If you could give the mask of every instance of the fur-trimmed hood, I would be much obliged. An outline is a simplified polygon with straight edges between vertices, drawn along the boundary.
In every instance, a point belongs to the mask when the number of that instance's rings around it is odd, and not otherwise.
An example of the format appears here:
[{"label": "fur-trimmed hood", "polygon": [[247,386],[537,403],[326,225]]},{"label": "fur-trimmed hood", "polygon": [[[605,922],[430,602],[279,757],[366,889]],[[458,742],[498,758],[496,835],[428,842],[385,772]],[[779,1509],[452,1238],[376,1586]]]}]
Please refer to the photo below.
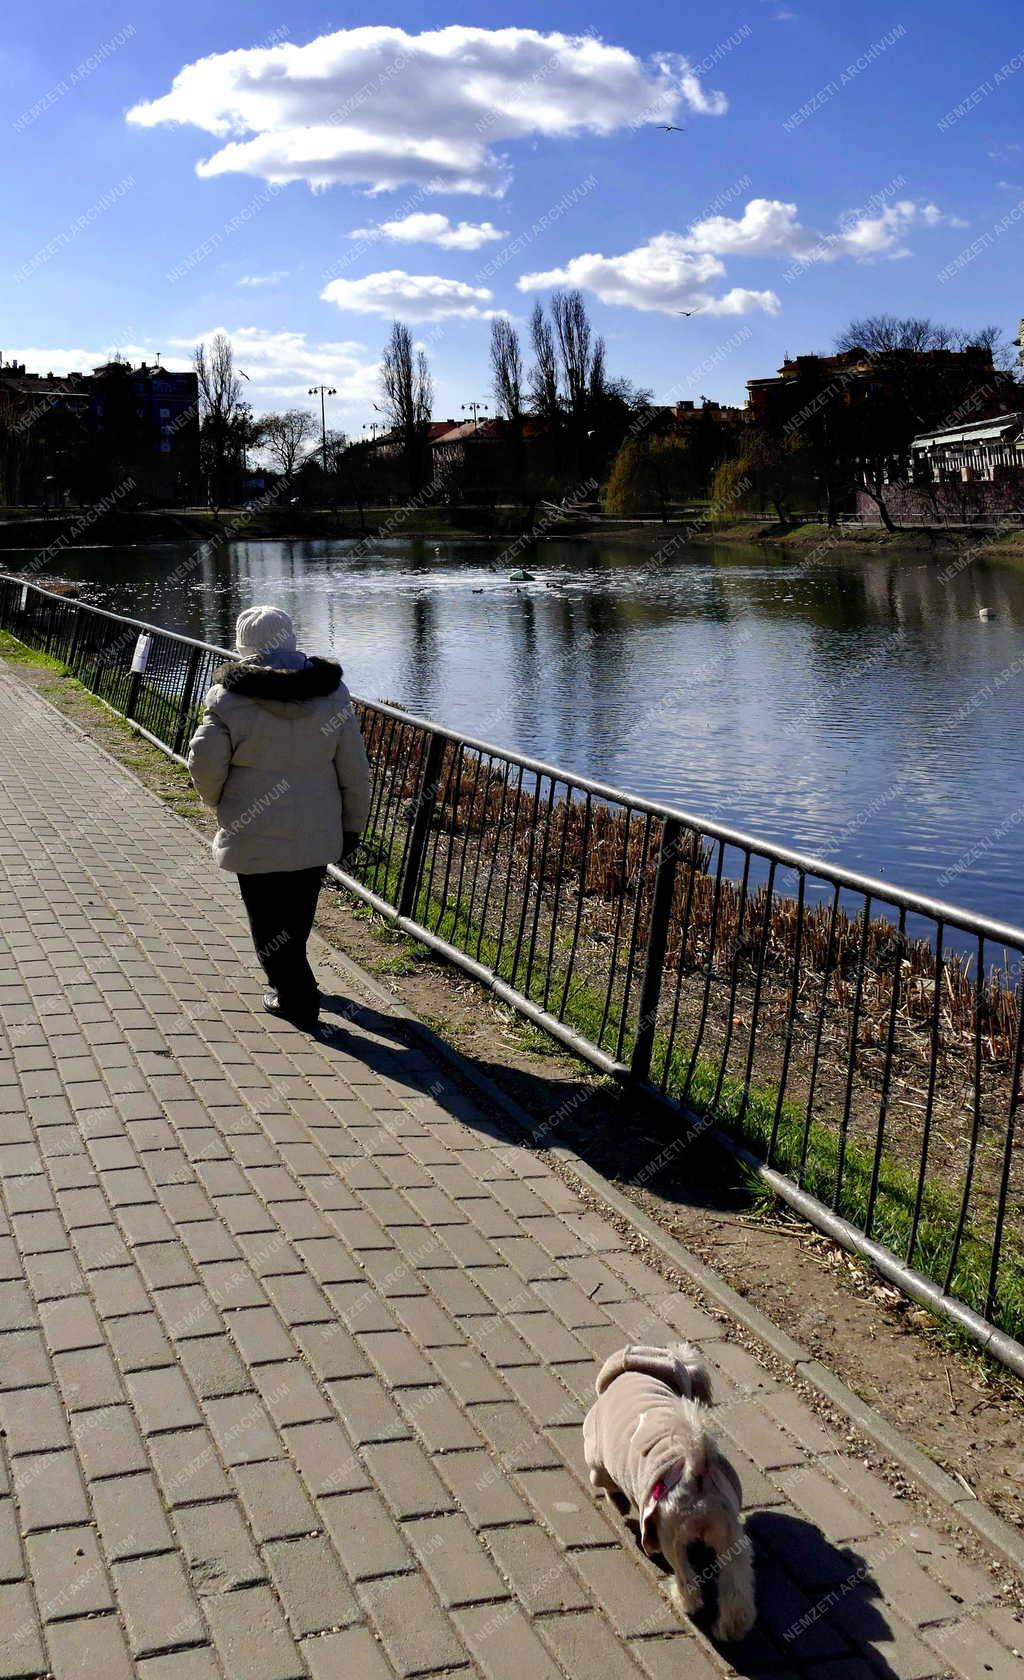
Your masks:
[{"label": "fur-trimmed hood", "polygon": [[254,664],[247,661],[233,661],[216,670],[212,679],[228,693],[255,700],[286,702],[307,701],[330,696],[340,687],[342,679],[342,667],[336,662],[311,655],[304,667],[294,670]]}]

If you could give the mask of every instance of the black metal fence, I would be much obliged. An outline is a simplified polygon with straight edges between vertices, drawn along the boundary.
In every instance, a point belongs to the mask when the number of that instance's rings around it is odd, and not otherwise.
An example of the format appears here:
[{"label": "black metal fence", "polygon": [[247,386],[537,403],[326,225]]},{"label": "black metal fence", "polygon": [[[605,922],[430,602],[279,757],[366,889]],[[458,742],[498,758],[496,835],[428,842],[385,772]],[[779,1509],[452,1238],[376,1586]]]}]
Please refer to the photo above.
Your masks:
[{"label": "black metal fence", "polygon": [[[678,1143],[659,1155],[659,1175],[685,1175],[685,1144],[694,1131],[712,1127],[747,1151],[769,1189],[1024,1375],[1024,1166],[1015,1134],[1021,1083],[1024,932],[892,887],[413,718],[396,706],[356,701],[374,775],[373,803],[359,865],[339,879],[401,927],[471,972],[521,1013],[592,1063],[679,1117]],[[54,658],[164,749],[180,756],[201,713],[203,696],[225,651],[137,623],[9,577],[0,579],[0,627]]]}]

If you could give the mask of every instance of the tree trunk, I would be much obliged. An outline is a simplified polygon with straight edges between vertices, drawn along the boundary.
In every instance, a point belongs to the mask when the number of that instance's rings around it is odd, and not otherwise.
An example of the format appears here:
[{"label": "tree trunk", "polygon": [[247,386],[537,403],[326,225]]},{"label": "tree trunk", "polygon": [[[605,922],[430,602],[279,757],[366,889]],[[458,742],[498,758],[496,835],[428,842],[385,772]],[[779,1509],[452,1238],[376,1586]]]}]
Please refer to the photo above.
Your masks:
[{"label": "tree trunk", "polygon": [[896,528],[886,504],[882,488],[872,485],[865,476],[864,487],[878,508],[880,517],[884,527],[888,533],[895,534]]}]

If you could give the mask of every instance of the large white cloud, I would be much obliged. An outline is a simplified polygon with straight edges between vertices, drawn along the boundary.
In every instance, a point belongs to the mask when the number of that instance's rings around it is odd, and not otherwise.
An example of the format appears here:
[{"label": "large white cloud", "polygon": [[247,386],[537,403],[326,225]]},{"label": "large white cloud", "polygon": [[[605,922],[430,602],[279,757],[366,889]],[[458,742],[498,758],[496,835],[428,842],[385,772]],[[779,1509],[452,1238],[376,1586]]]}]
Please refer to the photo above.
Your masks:
[{"label": "large white cloud", "polygon": [[186,338],[175,339],[170,342],[186,354],[199,342],[209,343],[217,331],[225,331],[232,344],[236,367],[246,374],[245,394],[257,411],[284,406],[314,406],[319,415],[319,404],[308,400],[309,385],[324,382],[336,387],[338,405],[360,411],[377,393],[380,360],[357,341],[311,341],[300,331],[275,331],[245,326],[230,328],[213,326]]},{"label": "large white cloud", "polygon": [[806,262],[837,260],[843,256],[863,260],[878,257],[897,258],[908,254],[905,238],[913,227],[962,226],[958,218],[946,215],[934,204],[902,199],[873,211],[855,211],[840,218],[838,231],[822,233],[801,225],[794,203],[759,198],[749,201],[741,217],[711,216],[695,223],[684,237],[687,248],[719,255],[794,257]]},{"label": "large white cloud", "polygon": [[738,314],[760,309],[774,314],[780,306],[775,292],[734,288],[721,295],[708,290],[709,283],[725,275],[725,266],[716,255],[691,251],[682,236],[665,233],[620,256],[609,257],[596,253],[582,254],[558,269],[523,275],[517,283],[521,291],[539,290],[552,286],[567,285],[589,290],[606,303],[624,305],[646,311],[675,312],[693,310],[708,314]]},{"label": "large white cloud", "polygon": [[685,56],[665,51],[646,61],[594,37],[515,28],[489,29],[459,25],[413,34],[390,25],[342,29],[300,46],[288,43],[211,55],[183,67],[164,96],[133,106],[127,120],[143,127],[167,123],[195,125],[226,143],[197,166],[201,176],[241,171],[278,182],[304,179],[317,189],[338,182],[365,186],[375,193],[410,181],[430,192],[503,193],[509,178],[508,160],[491,148],[499,142],[538,136],[606,135],[637,124],[673,122],[684,106],[696,114],[721,115],[727,107],[724,94],[707,90]]},{"label": "large white cloud", "polygon": [[908,256],[907,235],[912,228],[964,225],[932,204],[904,199],[872,211],[855,211],[840,219],[838,231],[822,233],[802,225],[794,203],[759,198],[749,201],[740,217],[716,215],[697,220],[685,234],[663,233],[619,256],[585,253],[552,270],[524,274],[517,283],[521,292],[568,284],[590,290],[604,302],[669,313],[691,310],[706,314],[738,314],[760,309],[774,314],[780,306],[776,292],[735,287],[724,293],[707,290],[710,282],[722,280],[726,273],[723,258],[746,257],[794,260],[800,265],[848,258],[859,261]]},{"label": "large white cloud", "polygon": [[120,343],[98,348],[40,347],[36,346],[4,348],[5,362],[23,364],[30,373],[52,374],[61,377],[73,372],[89,373],[94,368],[109,361],[117,353],[135,363],[145,361],[153,365],[159,356],[160,364],[170,371],[180,371],[187,368],[189,361],[178,356],[161,354],[151,345]]},{"label": "large white cloud", "polygon": [[434,321],[453,316],[475,319],[488,319],[505,312],[486,307],[493,299],[492,291],[483,287],[476,287],[454,279],[430,275],[416,275],[398,269],[374,273],[359,279],[334,279],[321,291],[321,298],[343,309],[386,316],[402,316],[415,321]]},{"label": "large white cloud", "polygon": [[445,214],[419,212],[368,227],[352,230],[348,238],[372,241],[412,242],[433,244],[445,249],[476,250],[486,243],[508,238],[507,230],[502,230],[489,221],[474,223],[462,221],[454,225]]}]

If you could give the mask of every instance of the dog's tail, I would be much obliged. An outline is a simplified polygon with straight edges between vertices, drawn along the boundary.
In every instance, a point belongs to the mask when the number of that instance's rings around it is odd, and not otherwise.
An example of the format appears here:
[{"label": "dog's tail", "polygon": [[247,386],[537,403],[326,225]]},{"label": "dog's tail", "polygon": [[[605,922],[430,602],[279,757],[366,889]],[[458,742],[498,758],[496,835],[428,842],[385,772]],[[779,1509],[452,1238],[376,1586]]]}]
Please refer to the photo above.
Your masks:
[{"label": "dog's tail", "polygon": [[669,1350],[677,1365],[685,1375],[685,1386],[682,1391],[695,1401],[704,1405],[712,1405],[713,1395],[711,1380],[701,1351],[692,1342],[683,1342],[673,1345]]}]

